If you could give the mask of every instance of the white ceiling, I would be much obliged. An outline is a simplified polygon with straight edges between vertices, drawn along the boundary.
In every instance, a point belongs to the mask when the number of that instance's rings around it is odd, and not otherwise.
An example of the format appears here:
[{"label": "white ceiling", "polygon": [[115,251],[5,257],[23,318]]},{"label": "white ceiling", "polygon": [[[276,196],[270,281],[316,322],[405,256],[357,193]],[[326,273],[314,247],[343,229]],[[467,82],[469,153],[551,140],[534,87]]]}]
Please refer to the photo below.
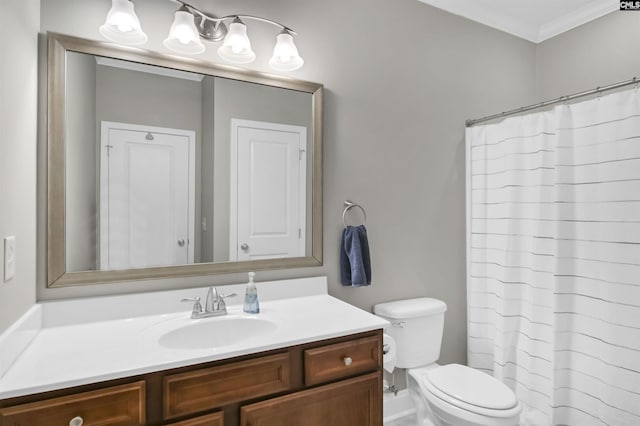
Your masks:
[{"label": "white ceiling", "polygon": [[498,29],[536,43],[540,42],[619,9],[620,2],[616,0],[419,0],[430,5]]}]

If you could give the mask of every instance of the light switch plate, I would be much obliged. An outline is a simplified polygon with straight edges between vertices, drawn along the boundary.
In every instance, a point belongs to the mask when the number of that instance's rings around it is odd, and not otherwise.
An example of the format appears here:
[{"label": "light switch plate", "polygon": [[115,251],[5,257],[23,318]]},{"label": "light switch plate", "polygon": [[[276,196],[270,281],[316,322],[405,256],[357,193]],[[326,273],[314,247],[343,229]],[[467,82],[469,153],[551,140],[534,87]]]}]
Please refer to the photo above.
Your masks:
[{"label": "light switch plate", "polygon": [[4,237],[4,282],[7,282],[15,277],[16,254],[15,250],[16,242],[15,236]]}]

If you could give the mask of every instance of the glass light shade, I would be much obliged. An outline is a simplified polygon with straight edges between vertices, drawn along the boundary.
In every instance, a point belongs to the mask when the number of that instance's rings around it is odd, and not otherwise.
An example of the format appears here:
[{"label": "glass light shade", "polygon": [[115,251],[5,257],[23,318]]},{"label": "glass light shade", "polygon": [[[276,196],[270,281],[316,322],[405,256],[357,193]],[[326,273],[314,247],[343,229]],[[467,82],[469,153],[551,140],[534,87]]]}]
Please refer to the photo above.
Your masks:
[{"label": "glass light shade", "polygon": [[138,18],[134,10],[134,6],[132,2],[128,0],[112,0],[112,6],[108,13],[104,24],[99,29],[100,33],[107,39],[120,43],[132,45],[140,45],[146,43],[148,39],[147,35],[143,32]]},{"label": "glass light shade", "polygon": [[249,63],[255,60],[256,55],[251,48],[250,41],[247,35],[247,30],[245,25],[240,22],[234,22],[230,24],[228,33],[224,40],[223,45],[218,50],[219,56],[228,61],[236,63]]},{"label": "glass light shade", "polygon": [[285,31],[281,33],[277,36],[277,40],[272,57],[269,62],[270,66],[276,70],[285,71],[292,71],[301,68],[305,62],[303,60],[299,55],[291,34]]},{"label": "glass light shade", "polygon": [[205,47],[201,41],[196,27],[194,21],[194,17],[189,11],[178,10],[175,14],[174,21],[170,29],[168,37],[164,41],[164,45],[169,49],[178,53],[193,54],[198,54],[205,51]]}]

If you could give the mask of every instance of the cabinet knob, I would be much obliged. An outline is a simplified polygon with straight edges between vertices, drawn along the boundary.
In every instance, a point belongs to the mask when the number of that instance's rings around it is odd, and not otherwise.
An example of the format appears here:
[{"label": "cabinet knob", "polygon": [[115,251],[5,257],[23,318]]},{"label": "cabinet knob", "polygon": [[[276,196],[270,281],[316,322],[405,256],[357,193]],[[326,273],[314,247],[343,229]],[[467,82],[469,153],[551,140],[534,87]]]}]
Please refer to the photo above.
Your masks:
[{"label": "cabinet knob", "polygon": [[81,426],[83,425],[83,421],[82,417],[78,416],[76,416],[69,422],[69,426]]},{"label": "cabinet knob", "polygon": [[343,358],[343,363],[344,361],[345,366],[349,366],[351,365],[353,361],[352,358],[347,356]]}]

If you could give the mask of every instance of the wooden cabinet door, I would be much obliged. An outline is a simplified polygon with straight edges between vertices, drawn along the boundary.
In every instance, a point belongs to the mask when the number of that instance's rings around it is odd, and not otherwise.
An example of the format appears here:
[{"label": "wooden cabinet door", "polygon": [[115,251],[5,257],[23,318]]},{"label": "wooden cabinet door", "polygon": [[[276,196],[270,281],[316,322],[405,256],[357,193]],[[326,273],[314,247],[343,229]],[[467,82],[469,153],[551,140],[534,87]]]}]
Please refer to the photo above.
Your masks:
[{"label": "wooden cabinet door", "polygon": [[303,391],[257,403],[241,407],[241,426],[382,426],[382,416],[381,379],[379,373],[372,373],[367,375]]}]

